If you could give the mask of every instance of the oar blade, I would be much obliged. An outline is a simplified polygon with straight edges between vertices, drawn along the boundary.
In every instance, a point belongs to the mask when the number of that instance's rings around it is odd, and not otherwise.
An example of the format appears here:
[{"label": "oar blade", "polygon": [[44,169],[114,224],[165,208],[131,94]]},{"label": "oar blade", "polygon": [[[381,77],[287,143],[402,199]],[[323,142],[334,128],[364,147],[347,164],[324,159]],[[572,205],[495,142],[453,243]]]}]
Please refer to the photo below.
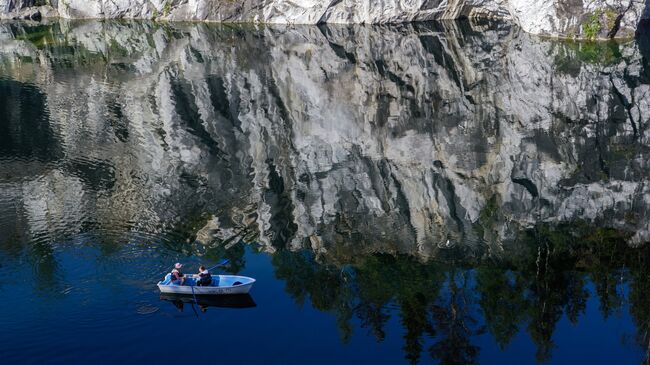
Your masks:
[{"label": "oar blade", "polygon": [[210,271],[217,268],[225,265],[229,263],[231,261],[228,259],[224,259],[219,262],[219,263],[212,267],[208,269]]}]

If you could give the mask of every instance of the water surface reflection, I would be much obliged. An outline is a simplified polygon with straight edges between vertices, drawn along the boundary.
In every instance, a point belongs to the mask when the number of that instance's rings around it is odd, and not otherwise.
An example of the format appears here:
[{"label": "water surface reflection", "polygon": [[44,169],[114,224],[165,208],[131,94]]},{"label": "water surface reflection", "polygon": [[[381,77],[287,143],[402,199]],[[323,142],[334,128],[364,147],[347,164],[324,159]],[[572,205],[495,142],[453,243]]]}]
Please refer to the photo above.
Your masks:
[{"label": "water surface reflection", "polygon": [[[438,23],[377,27],[355,26],[251,26],[64,21],[46,24],[0,23],[0,274],[19,278],[17,282],[0,282],[11,307],[20,307],[16,316],[0,315],[0,343],[10,343],[9,360],[66,361],[61,349],[93,361],[171,359],[174,355],[149,345],[162,340],[169,327],[229,339],[224,361],[299,363],[312,358],[317,343],[324,355],[313,362],[419,362],[450,363],[558,361],[649,362],[648,256],[650,192],[648,163],[649,69],[643,43],[578,44],[538,39],[503,23]],[[162,306],[154,285],[171,262],[211,263],[225,257],[232,261],[226,271],[258,277],[254,295],[260,306],[243,311],[210,311],[197,319],[177,315],[175,306]],[[26,337],[41,349],[24,359]],[[184,359],[206,360],[203,353],[182,353]],[[259,350],[241,355],[244,344],[257,343]],[[81,310],[70,313],[72,302]]]}]

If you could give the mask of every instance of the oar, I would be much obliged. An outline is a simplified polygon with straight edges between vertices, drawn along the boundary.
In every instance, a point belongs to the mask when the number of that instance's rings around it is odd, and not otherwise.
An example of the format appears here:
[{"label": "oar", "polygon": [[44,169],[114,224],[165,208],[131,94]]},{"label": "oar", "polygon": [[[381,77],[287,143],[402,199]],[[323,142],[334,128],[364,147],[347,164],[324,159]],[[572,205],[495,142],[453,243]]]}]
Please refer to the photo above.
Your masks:
[{"label": "oar", "polygon": [[[208,269],[208,271],[210,271],[218,267],[223,266],[229,263],[230,260],[229,259],[225,259],[221,261],[216,265]],[[194,303],[192,303],[192,307],[194,311],[198,318],[198,315],[195,309],[194,308],[194,304],[195,302],[198,306],[198,301],[195,294],[194,290],[194,286],[192,285],[191,287],[193,299],[194,299]]]},{"label": "oar", "polygon": [[198,302],[195,295],[194,290],[194,286],[191,286],[192,291],[192,295],[194,299],[194,301],[191,305],[196,316],[198,319],[198,314],[195,308],[194,307],[195,302],[198,306]]},{"label": "oar", "polygon": [[208,269],[208,271],[212,271],[214,269],[218,267],[223,266],[229,263],[231,261],[228,259],[224,259],[216,265]]}]

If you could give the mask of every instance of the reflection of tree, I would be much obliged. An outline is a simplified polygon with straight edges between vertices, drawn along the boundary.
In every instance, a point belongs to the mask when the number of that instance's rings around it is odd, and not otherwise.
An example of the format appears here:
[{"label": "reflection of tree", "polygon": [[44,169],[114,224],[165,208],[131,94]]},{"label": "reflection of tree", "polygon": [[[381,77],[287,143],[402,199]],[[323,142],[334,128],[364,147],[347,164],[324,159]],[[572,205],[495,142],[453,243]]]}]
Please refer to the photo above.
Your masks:
[{"label": "reflection of tree", "polygon": [[[378,340],[383,340],[384,336],[383,326],[389,318],[385,307],[394,300],[399,304],[401,322],[406,332],[404,336],[405,344],[404,350],[407,358],[412,363],[417,363],[423,348],[422,339],[426,334],[434,335],[434,331],[431,322],[429,311],[437,297],[445,280],[444,272],[435,266],[431,265],[423,265],[412,259],[405,257],[395,257],[387,255],[375,255],[367,258],[356,268],[356,276],[360,302],[357,306],[355,313],[366,326],[370,327]],[[372,312],[366,309],[373,308]]]},{"label": "reflection of tree", "polygon": [[523,234],[519,239],[520,245],[501,256],[476,261],[465,257],[461,261],[443,260],[432,263],[422,263],[409,256],[380,254],[349,257],[349,264],[342,267],[324,263],[312,253],[280,250],[272,257],[277,277],[286,281],[286,291],[301,304],[308,298],[316,309],[335,313],[343,341],[348,341],[353,332],[349,321],[354,317],[381,342],[385,337],[385,326],[397,306],[401,325],[404,329],[404,350],[406,359],[413,364],[418,363],[424,350],[441,364],[466,364],[475,362],[480,349],[471,340],[485,330],[491,334],[502,349],[506,348],[516,334],[525,329],[537,348],[536,357],[541,363],[552,358],[553,336],[558,321],[564,316],[573,323],[577,323],[584,312],[589,294],[587,283],[592,282],[599,300],[601,313],[605,317],[625,306],[622,286],[630,285],[629,310],[637,325],[638,343],[646,349],[650,340],[650,292],[648,261],[650,254],[649,248],[632,249],[625,245],[625,237],[615,231],[575,225],[556,227],[540,226]]},{"label": "reflection of tree", "polygon": [[[390,317],[389,308],[394,302],[399,305],[401,322],[405,329],[404,348],[407,359],[412,363],[418,363],[426,338],[437,336],[441,339],[430,348],[430,353],[444,363],[471,363],[478,352],[478,348],[470,344],[470,337],[477,333],[472,329],[475,322],[469,315],[469,302],[464,296],[469,287],[465,273],[459,273],[458,277],[464,277],[459,287],[454,280],[448,280],[443,270],[437,266],[421,264],[409,257],[384,255],[373,255],[365,258],[348,274],[332,266],[318,264],[313,256],[304,252],[279,251],[273,258],[277,277],[286,281],[286,291],[302,304],[308,296],[315,308],[336,313],[343,340],[348,340],[351,333],[350,319],[355,316],[359,319],[363,328],[368,328],[379,342],[385,338],[384,328]],[[449,286],[448,293],[440,294],[447,281]]]},{"label": "reflection of tree", "polygon": [[342,271],[330,266],[317,264],[313,255],[307,251],[295,252],[281,250],[273,256],[273,264],[276,268],[275,273],[276,277],[286,281],[285,289],[299,304],[303,304],[305,300],[309,297],[313,306],[318,310],[335,312],[341,337],[345,343],[352,336],[352,327],[350,323],[354,310],[354,301],[355,296],[349,277],[345,276]]},{"label": "reflection of tree", "polygon": [[630,267],[630,292],[629,296],[630,308],[630,312],[637,326],[637,342],[645,349],[646,353],[643,364],[647,365],[650,364],[650,266],[648,249],[645,249],[645,254],[634,257],[632,261],[637,265]]},{"label": "reflection of tree", "polygon": [[551,235],[545,235],[535,230],[534,234],[538,250],[538,254],[534,265],[528,264],[528,269],[522,272],[529,283],[528,288],[530,292],[526,308],[530,317],[528,331],[533,341],[538,347],[536,355],[537,360],[541,362],[549,360],[553,346],[552,336],[557,323],[564,313],[575,324],[580,313],[584,311],[586,301],[588,294],[584,289],[584,281],[576,274],[571,271],[575,267],[573,262],[565,261],[568,256],[554,256],[554,250],[559,249],[559,243],[552,241],[555,236]]},{"label": "reflection of tree", "polygon": [[448,283],[449,295],[441,297],[442,305],[435,305],[432,310],[434,327],[441,339],[432,345],[429,350],[431,356],[438,359],[440,364],[472,364],[477,363],[476,358],[479,352],[479,348],[471,343],[470,338],[482,332],[473,328],[479,323],[471,314],[471,303],[466,292],[470,290],[468,282],[469,272],[457,272],[453,268],[450,273]]},{"label": "reflection of tree", "polygon": [[[214,262],[215,263],[225,259],[229,260],[228,264],[220,268],[222,271],[229,273],[236,273],[242,270],[245,266],[245,245],[243,241],[240,242],[227,248],[221,245],[209,247],[204,254],[204,258],[210,263]],[[206,266],[211,265],[206,262]]]},{"label": "reflection of tree", "polygon": [[507,268],[492,263],[478,268],[476,273],[477,289],[480,298],[479,302],[487,328],[494,338],[497,344],[503,349],[508,345],[514,336],[520,330],[519,326],[524,320],[524,310],[527,304],[525,298],[525,287],[523,278]]},{"label": "reflection of tree", "polygon": [[60,295],[61,289],[61,284],[59,280],[59,265],[56,259],[52,246],[48,242],[37,241],[32,244],[28,252],[29,258],[34,270],[34,281],[36,288],[39,292],[47,293],[47,295]]}]

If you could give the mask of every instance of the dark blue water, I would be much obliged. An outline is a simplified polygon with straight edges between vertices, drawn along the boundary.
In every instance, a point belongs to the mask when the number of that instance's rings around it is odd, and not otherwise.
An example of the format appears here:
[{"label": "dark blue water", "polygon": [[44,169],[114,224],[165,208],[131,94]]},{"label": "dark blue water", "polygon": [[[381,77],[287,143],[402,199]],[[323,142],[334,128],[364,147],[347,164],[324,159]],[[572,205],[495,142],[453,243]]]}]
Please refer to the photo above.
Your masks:
[{"label": "dark blue water", "polygon": [[[313,278],[311,270],[282,280],[278,272],[295,269],[275,266],[270,256],[247,249],[243,257],[247,266],[238,272],[258,279],[252,295],[255,307],[237,309],[187,303],[178,308],[173,302],[160,300],[151,271],[165,271],[160,258],[175,256],[162,248],[131,241],[115,252],[106,253],[89,238],[64,244],[35,265],[26,258],[13,257],[15,261],[3,266],[2,275],[10,279],[1,286],[7,307],[2,317],[3,357],[10,363],[65,363],[83,360],[97,363],[153,361],[224,361],[228,363],[300,363],[308,359],[312,363],[353,362],[401,363],[406,356],[424,363],[440,361],[494,363],[509,362],[532,363],[541,348],[552,354],[552,363],[597,362],[635,363],[643,354],[634,341],[636,325],[629,306],[630,290],[626,280],[615,287],[622,302],[606,319],[594,285],[584,273],[566,274],[581,282],[578,303],[559,304],[551,299],[546,313],[540,306],[539,298],[519,298],[521,307],[495,309],[502,317],[488,320],[485,313],[494,309],[484,301],[503,300],[503,305],[514,305],[494,287],[480,284],[486,269],[447,268],[440,264],[421,265],[411,262],[401,263],[392,258],[381,258],[377,271],[405,270],[433,274],[439,281],[430,281],[431,277],[411,276],[378,279],[374,284],[385,302],[358,297],[373,289],[354,289],[364,280],[353,275],[376,275],[352,268],[349,279],[339,279],[339,272],[323,272]],[[295,281],[303,282],[309,292],[294,297]],[[546,339],[530,338],[545,335],[546,326],[552,326],[553,335]],[[344,318],[345,304],[350,305],[350,318]],[[399,284],[382,281],[407,281],[393,293]],[[511,325],[505,339],[502,327]],[[187,263],[198,260],[188,256]]]},{"label": "dark blue water", "polygon": [[[649,88],[647,53],[642,43],[583,44],[541,40],[504,24],[442,23],[384,27],[265,27],[103,22],[59,22],[50,24],[0,23],[0,298],[0,359],[7,364],[77,363],[374,364],[536,364],[647,364],[650,342],[650,246],[646,246],[650,205],[646,103],[636,98]],[[175,262],[183,262],[188,273],[228,258],[231,263],[219,271],[257,278],[250,296],[211,299],[161,296],[156,285]]]},{"label": "dark blue water", "polygon": [[[311,269],[281,279],[282,272],[301,269],[281,267],[277,258],[247,248],[243,258],[247,265],[238,273],[258,278],[250,299],[233,300],[230,305],[249,308],[227,308],[228,304],[194,305],[188,297],[185,304],[162,300],[157,292],[153,271],[164,271],[163,258],[179,257],[161,247],[134,241],[123,243],[120,249],[106,253],[90,237],[63,244],[35,264],[25,257],[3,258],[2,276],[10,278],[1,286],[6,305],[2,317],[3,357],[10,363],[65,363],[83,361],[102,363],[123,362],[222,361],[229,363],[318,363],[400,363],[409,360],[423,362],[535,363],[536,356],[547,356],[552,363],[598,362],[636,363],[644,354],[635,342],[636,318],[629,312],[647,309],[630,306],[631,295],[628,278],[621,272],[623,281],[613,285],[619,303],[605,317],[602,299],[586,273],[565,273],[580,284],[579,293],[555,293],[568,288],[557,287],[543,299],[533,294],[520,293],[520,298],[508,297],[516,290],[495,287],[499,280],[492,277],[499,269],[480,267],[476,269],[450,267],[441,263],[422,265],[408,259],[378,258],[376,272],[367,272],[365,267],[342,272],[310,266],[323,271],[315,275]],[[397,277],[378,276],[373,288],[354,288],[365,283],[363,276],[396,273]],[[187,264],[198,261],[197,257],[185,257]],[[502,271],[515,277],[526,274]],[[486,274],[493,283],[483,284]],[[575,297],[553,299],[555,295]]]}]

